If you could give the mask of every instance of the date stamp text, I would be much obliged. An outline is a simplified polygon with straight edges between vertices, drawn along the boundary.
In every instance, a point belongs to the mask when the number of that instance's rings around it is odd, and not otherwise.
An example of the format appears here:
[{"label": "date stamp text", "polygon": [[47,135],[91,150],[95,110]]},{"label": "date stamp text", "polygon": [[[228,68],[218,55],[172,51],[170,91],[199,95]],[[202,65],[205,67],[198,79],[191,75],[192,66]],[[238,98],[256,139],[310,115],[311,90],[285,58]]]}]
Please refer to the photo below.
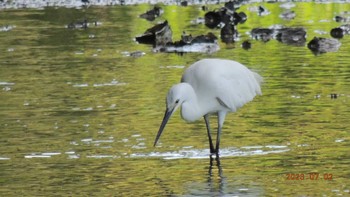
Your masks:
[{"label": "date stamp text", "polygon": [[298,180],[296,181],[310,180],[314,181],[319,180],[325,180],[329,181],[333,180],[333,174],[329,173],[322,173],[324,174],[318,173],[287,173],[286,176],[286,180]]}]

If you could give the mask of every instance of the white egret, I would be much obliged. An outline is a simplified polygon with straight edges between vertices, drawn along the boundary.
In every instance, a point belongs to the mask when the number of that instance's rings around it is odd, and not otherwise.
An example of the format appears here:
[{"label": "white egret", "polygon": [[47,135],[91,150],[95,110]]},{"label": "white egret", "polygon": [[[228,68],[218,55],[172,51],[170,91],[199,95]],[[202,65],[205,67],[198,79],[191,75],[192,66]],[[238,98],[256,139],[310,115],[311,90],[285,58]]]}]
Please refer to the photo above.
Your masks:
[{"label": "white egret", "polygon": [[[252,100],[257,94],[261,96],[261,90],[260,85],[263,79],[260,75],[250,70],[243,65],[235,61],[220,59],[203,59],[195,63],[188,68],[183,75],[180,83],[172,86],[167,95],[166,100],[166,109],[163,120],[161,124],[154,143],[156,145],[171,115],[181,106],[181,116],[185,121],[192,122],[204,117],[207,129],[207,134],[209,139],[210,153],[219,154],[220,136],[225,117],[228,112],[234,112],[248,102]],[[216,145],[215,150],[212,141],[209,120],[209,114],[217,114],[218,120],[218,128],[217,132]]]}]

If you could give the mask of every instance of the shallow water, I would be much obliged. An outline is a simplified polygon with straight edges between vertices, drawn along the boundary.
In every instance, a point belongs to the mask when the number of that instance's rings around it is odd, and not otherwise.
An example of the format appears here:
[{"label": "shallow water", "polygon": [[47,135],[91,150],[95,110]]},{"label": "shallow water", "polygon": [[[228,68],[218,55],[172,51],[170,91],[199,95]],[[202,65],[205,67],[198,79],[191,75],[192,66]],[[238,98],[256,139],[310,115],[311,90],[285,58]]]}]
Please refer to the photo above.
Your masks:
[{"label": "shallow water", "polygon": [[[307,32],[307,43],[315,36],[330,38],[329,30],[342,24],[333,21],[334,16],[350,10],[350,4],[295,3],[295,20],[282,20],[278,15],[284,10],[278,3],[272,4],[264,3],[243,5],[239,10],[247,13],[248,21],[238,26],[241,40],[229,45],[220,42],[220,50],[212,54],[189,53],[182,56],[175,54],[153,53],[150,46],[137,44],[132,40],[157,22],[167,19],[173,31],[173,40],[179,40],[183,30],[194,35],[205,34],[210,31],[219,36],[220,30],[210,30],[202,24],[194,25],[191,21],[206,14],[197,6],[182,7],[176,6],[163,6],[164,14],[153,23],[137,17],[153,7],[149,5],[93,7],[79,9],[60,8],[1,10],[0,15],[0,28],[9,25],[12,29],[0,32],[0,133],[0,159],[1,183],[0,192],[2,196],[49,196],[56,195],[85,196],[158,196],[163,195],[186,196],[323,196],[346,195],[350,193],[350,155],[349,151],[350,141],[350,92],[350,35],[340,40],[342,44],[338,52],[315,55],[305,46],[291,46],[272,40],[266,43],[251,39],[247,32],[254,28],[282,24],[289,27],[304,27]],[[169,87],[178,82],[185,68],[195,61],[207,57],[232,59],[240,62],[264,76],[263,94],[234,114],[229,114],[224,125],[221,143],[222,150],[220,161],[210,160],[205,125],[203,120],[187,125],[177,112],[170,120],[156,148],[152,145],[165,109],[165,96]],[[67,29],[66,24],[85,19],[99,23],[86,29]],[[259,5],[266,7],[272,13],[261,17],[250,10]],[[288,180],[288,174],[304,174],[304,180]],[[241,48],[241,43],[248,38],[253,45],[248,51]],[[144,51],[144,55],[137,58],[127,55],[135,51]],[[221,5],[209,5],[209,9],[217,8]],[[308,173],[319,173],[318,179]]]}]

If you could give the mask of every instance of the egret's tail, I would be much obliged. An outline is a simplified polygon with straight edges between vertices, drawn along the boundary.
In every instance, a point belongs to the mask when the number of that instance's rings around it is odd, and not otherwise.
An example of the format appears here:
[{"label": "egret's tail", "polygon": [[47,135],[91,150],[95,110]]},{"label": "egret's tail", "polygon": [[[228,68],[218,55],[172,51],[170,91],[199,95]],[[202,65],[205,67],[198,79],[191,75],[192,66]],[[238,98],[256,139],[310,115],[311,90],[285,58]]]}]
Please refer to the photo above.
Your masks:
[{"label": "egret's tail", "polygon": [[260,86],[263,82],[263,77],[261,76],[257,73],[253,71],[252,72],[254,77],[257,83],[256,86],[257,84],[256,89],[256,94],[261,95],[262,95],[261,87]]},{"label": "egret's tail", "polygon": [[264,81],[262,76],[261,76],[257,73],[253,71],[251,72],[253,73],[256,80],[259,84],[262,84],[263,82]]}]

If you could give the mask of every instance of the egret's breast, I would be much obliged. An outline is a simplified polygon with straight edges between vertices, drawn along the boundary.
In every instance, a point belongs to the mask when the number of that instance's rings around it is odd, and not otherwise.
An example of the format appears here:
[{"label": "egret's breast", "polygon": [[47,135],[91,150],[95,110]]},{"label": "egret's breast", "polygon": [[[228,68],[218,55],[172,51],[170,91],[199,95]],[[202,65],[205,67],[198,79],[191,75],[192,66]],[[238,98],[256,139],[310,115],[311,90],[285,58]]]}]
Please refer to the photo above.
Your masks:
[{"label": "egret's breast", "polygon": [[193,122],[199,119],[204,115],[199,108],[197,108],[189,103],[186,103],[186,102],[182,104],[181,109],[181,115],[182,119],[183,119],[188,122]]}]

